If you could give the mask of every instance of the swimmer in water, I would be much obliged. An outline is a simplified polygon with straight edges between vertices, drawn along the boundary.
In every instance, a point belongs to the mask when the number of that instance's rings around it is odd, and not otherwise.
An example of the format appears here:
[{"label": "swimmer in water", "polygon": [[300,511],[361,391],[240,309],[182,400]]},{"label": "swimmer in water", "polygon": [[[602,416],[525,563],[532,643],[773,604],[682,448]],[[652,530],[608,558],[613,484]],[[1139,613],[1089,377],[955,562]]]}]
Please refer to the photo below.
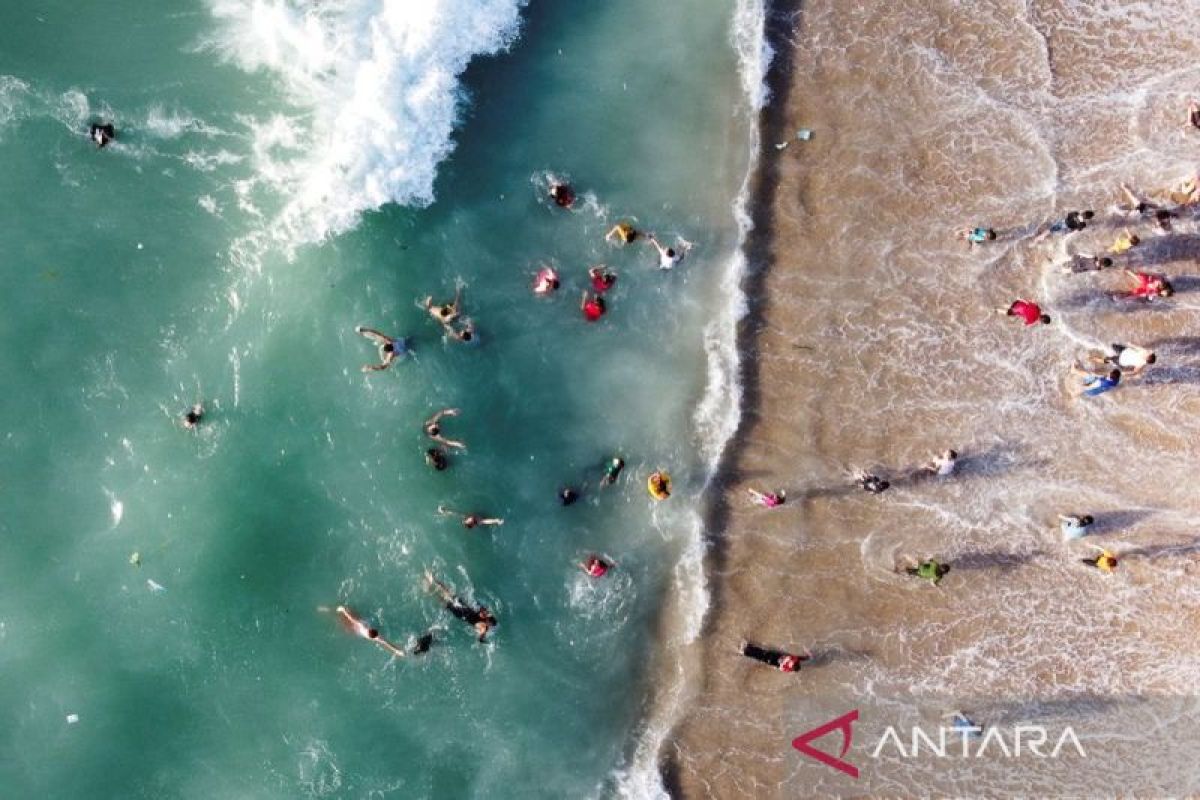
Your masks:
[{"label": "swimmer in water", "polygon": [[595,578],[603,578],[614,565],[597,555],[593,554],[587,557],[584,561],[579,563],[579,567],[590,577]]},{"label": "swimmer in water", "polygon": [[582,294],[580,308],[585,318],[589,322],[594,322],[599,320],[606,312],[606,305],[604,300],[600,295],[590,296],[585,290]]},{"label": "swimmer in water", "polygon": [[469,529],[473,529],[479,526],[502,526],[504,523],[504,519],[487,517],[474,513],[464,513],[452,510],[445,506],[439,504],[437,511],[439,515],[446,516],[454,516],[459,518],[464,528]]},{"label": "swimmer in water", "polygon": [[556,181],[552,181],[549,190],[549,195],[556,205],[562,208],[569,209],[573,206],[576,198],[572,187],[568,184]]},{"label": "swimmer in water", "polygon": [[671,270],[683,260],[684,253],[670,247],[662,245],[655,237],[652,233],[647,235],[648,242],[654,246],[659,255],[659,268],[662,270]]},{"label": "swimmer in water", "polygon": [[558,495],[561,506],[569,506],[573,504],[579,499],[580,495],[578,491],[572,487],[568,486],[560,489]]},{"label": "swimmer in water", "polygon": [[605,487],[611,485],[617,480],[625,465],[624,460],[619,457],[613,457],[606,462],[604,469],[604,474],[600,482],[601,487]]},{"label": "swimmer in water", "polygon": [[776,668],[782,672],[800,672],[801,663],[811,659],[812,655],[807,649],[804,655],[793,654],[778,650],[764,648],[750,643],[743,639],[738,646],[738,653],[744,656]]},{"label": "swimmer in water", "polygon": [[614,225],[608,232],[605,237],[606,241],[612,241],[614,238],[622,244],[629,244],[635,241],[639,235],[639,233],[630,222],[622,221]]},{"label": "swimmer in water", "polygon": [[444,417],[451,416],[458,416],[460,412],[458,408],[448,408],[437,412],[424,423],[423,430],[428,437],[442,445],[459,449],[466,449],[466,444],[460,441],[446,438],[442,436],[440,422]]},{"label": "swimmer in water", "polygon": [[447,452],[440,448],[430,448],[425,453],[425,462],[436,471],[444,471],[449,466]]},{"label": "swimmer in water", "polygon": [[953,473],[957,465],[958,459],[958,452],[952,449],[947,449],[933,459],[932,462],[925,466],[925,469],[937,476],[942,477],[948,476]]},{"label": "swimmer in water", "polygon": [[461,311],[461,295],[462,287],[458,286],[456,290],[454,300],[450,303],[435,305],[431,296],[427,296],[423,302],[424,309],[441,325],[446,326],[458,319]]},{"label": "swimmer in water", "polygon": [[111,141],[115,138],[115,127],[110,123],[91,123],[89,130],[89,136],[96,144],[98,149],[102,149]]},{"label": "swimmer in water", "polygon": [[379,347],[380,363],[376,365],[364,365],[361,371],[366,372],[387,370],[401,356],[405,355],[409,352],[406,342],[403,338],[392,338],[376,330],[357,325],[355,331],[364,337],[376,343]]},{"label": "swimmer in water", "polygon": [[461,327],[457,328],[450,324],[443,325],[443,330],[446,336],[456,341],[467,344],[477,341],[474,321],[468,318],[463,321]]},{"label": "swimmer in water", "polygon": [[544,266],[536,273],[532,289],[535,295],[544,296],[551,294],[560,287],[560,282],[558,274],[552,267]]},{"label": "swimmer in water", "polygon": [[610,289],[615,285],[617,278],[616,273],[609,270],[602,265],[590,268],[588,273],[593,289],[597,294],[601,294]]},{"label": "swimmer in water", "polygon": [[471,625],[477,634],[478,641],[482,643],[486,641],[486,635],[499,623],[486,606],[473,607],[465,603],[450,590],[447,586],[436,579],[430,571],[426,570],[425,575],[426,587],[439,595],[445,604],[445,608],[456,617]]},{"label": "swimmer in water", "polygon": [[747,491],[751,498],[759,505],[769,508],[776,508],[783,505],[786,501],[786,494],[784,490],[780,490],[776,492],[761,492],[749,487]]},{"label": "swimmer in water", "polygon": [[203,419],[204,415],[204,408],[201,403],[197,403],[183,415],[182,422],[183,426],[188,429],[195,429]]},{"label": "swimmer in water", "polygon": [[890,482],[876,475],[867,472],[863,470],[857,470],[852,473],[853,480],[855,484],[860,486],[865,491],[875,494],[880,494],[886,491],[890,486]]},{"label": "swimmer in water", "polygon": [[398,657],[405,657],[405,652],[380,636],[376,629],[370,627],[345,606],[339,605],[336,609],[336,613],[343,626],[356,635],[375,643]]}]

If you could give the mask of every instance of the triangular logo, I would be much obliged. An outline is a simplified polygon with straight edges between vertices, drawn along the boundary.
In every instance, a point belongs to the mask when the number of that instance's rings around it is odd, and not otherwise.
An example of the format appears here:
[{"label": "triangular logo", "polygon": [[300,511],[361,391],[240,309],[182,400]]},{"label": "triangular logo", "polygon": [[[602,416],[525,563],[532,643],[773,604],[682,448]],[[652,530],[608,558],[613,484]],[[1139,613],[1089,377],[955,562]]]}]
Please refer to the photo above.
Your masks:
[{"label": "triangular logo", "polygon": [[[793,747],[811,758],[845,773],[857,779],[860,775],[857,767],[841,759],[848,751],[852,743],[852,724],[858,720],[860,712],[856,709],[798,736],[792,742]],[[835,730],[841,730],[843,738],[842,747],[838,758],[811,746],[811,742]]]}]

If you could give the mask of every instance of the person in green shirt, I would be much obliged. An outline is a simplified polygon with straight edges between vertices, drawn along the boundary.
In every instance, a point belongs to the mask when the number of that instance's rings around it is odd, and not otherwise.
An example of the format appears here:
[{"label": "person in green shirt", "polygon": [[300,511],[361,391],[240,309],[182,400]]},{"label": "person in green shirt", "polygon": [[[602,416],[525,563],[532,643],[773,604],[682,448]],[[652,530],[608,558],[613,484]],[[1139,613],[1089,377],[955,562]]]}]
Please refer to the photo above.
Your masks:
[{"label": "person in green shirt", "polygon": [[942,564],[933,559],[929,559],[922,562],[917,567],[908,567],[904,570],[909,574],[929,581],[935,585],[950,571],[950,565]]}]

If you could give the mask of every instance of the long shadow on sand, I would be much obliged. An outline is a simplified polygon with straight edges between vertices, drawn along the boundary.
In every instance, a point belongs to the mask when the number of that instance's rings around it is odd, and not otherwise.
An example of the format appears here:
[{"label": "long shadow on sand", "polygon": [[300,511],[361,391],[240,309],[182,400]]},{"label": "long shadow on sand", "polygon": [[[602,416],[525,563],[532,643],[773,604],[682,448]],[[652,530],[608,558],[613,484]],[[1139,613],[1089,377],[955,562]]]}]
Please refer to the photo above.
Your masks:
[{"label": "long shadow on sand", "polygon": [[1019,553],[1004,551],[999,551],[968,553],[954,557],[949,563],[951,567],[951,576],[954,571],[983,570],[1009,571],[1025,566],[1041,557],[1051,555],[1047,550],[1034,550],[1029,552]]},{"label": "long shadow on sand", "polygon": [[1149,545],[1120,552],[1120,558],[1125,559],[1139,559],[1152,560],[1176,556],[1188,556],[1200,553],[1200,537],[1196,537],[1189,542],[1178,543],[1174,544]]},{"label": "long shadow on sand", "polygon": [[1088,531],[1087,537],[1092,537],[1111,534],[1127,530],[1139,522],[1156,514],[1154,509],[1129,509],[1107,512],[1103,512],[1096,515],[1094,523]]}]

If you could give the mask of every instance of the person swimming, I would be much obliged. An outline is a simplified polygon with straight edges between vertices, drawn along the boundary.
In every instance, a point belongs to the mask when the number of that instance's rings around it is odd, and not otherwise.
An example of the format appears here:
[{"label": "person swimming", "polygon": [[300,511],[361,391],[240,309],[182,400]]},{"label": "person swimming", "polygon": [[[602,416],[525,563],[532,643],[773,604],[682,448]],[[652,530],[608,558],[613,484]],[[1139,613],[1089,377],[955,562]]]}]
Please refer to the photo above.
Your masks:
[{"label": "person swimming", "polygon": [[461,295],[462,287],[458,286],[453,301],[447,303],[435,305],[431,296],[427,296],[423,302],[423,308],[439,323],[444,326],[449,325],[459,317],[461,312]]},{"label": "person swimming", "polygon": [[183,426],[188,429],[193,429],[197,427],[204,418],[204,406],[200,403],[196,403],[183,415],[182,422]]},{"label": "person swimming", "polygon": [[378,630],[369,626],[345,606],[339,605],[336,609],[336,613],[340,621],[347,630],[382,647],[398,657],[402,657],[406,655],[404,651],[380,636]]},{"label": "person swimming", "polygon": [[442,445],[459,449],[466,449],[466,444],[460,441],[446,438],[442,436],[440,422],[442,418],[449,416],[458,416],[460,412],[458,408],[447,408],[437,412],[424,423],[423,430],[428,437]]},{"label": "person swimming", "polygon": [[406,339],[389,337],[379,331],[361,326],[356,326],[355,331],[364,337],[376,343],[379,347],[380,363],[376,365],[364,365],[361,371],[366,372],[387,370],[400,357],[406,355],[409,351]]},{"label": "person swimming", "polygon": [[116,134],[114,125],[110,123],[91,123],[89,130],[89,136],[96,144],[99,150],[103,148],[114,139]]},{"label": "person swimming", "polygon": [[556,205],[562,208],[568,209],[573,206],[576,198],[574,191],[569,184],[556,181],[552,181],[549,188],[549,195]]},{"label": "person swimming", "polygon": [[585,318],[589,322],[594,322],[599,320],[606,312],[606,305],[604,300],[600,295],[590,296],[588,292],[584,291],[582,295],[580,308]]},{"label": "person swimming", "polygon": [[782,672],[800,672],[801,663],[811,659],[811,651],[803,655],[789,653],[779,650],[764,648],[750,643],[743,639],[739,645],[738,652],[744,656],[776,668]]},{"label": "person swimming", "polygon": [[670,270],[680,263],[684,254],[671,247],[662,245],[656,238],[654,234],[647,234],[647,241],[654,246],[659,255],[659,268],[662,270]]},{"label": "person swimming", "polygon": [[600,482],[601,487],[609,486],[617,480],[625,465],[624,460],[619,457],[614,456],[605,463],[604,470],[604,474]]},{"label": "person swimming", "polygon": [[578,566],[590,577],[599,579],[598,578],[604,577],[613,565],[599,556],[592,553]]},{"label": "person swimming", "polygon": [[536,273],[532,289],[535,295],[543,296],[551,294],[560,287],[560,282],[558,274],[552,267],[544,266]]},{"label": "person swimming", "polygon": [[613,272],[601,265],[590,268],[588,273],[593,289],[597,294],[601,294],[610,289],[615,285],[618,276]]},{"label": "person swimming", "polygon": [[444,471],[449,466],[447,452],[440,448],[430,448],[425,453],[425,462],[436,471]]},{"label": "person swimming", "polygon": [[487,607],[481,605],[476,608],[464,602],[450,590],[447,586],[436,579],[430,571],[426,570],[425,575],[426,588],[436,591],[445,604],[444,608],[457,618],[471,625],[477,633],[477,640],[482,643],[486,641],[487,634],[499,623]]},{"label": "person swimming", "polygon": [[568,486],[560,489],[558,493],[558,497],[561,505],[565,507],[573,504],[579,499],[580,495],[578,491],[572,487]]},{"label": "person swimming", "polygon": [[487,517],[476,513],[466,513],[455,511],[443,505],[438,504],[437,511],[439,515],[446,516],[454,516],[459,518],[463,527],[469,530],[481,526],[500,526],[504,524],[504,519]]},{"label": "person swimming", "polygon": [[452,324],[447,324],[443,325],[444,334],[452,340],[467,344],[477,341],[475,326],[473,320],[468,318],[462,322],[462,326],[457,328]]},{"label": "person swimming", "polygon": [[620,221],[611,228],[607,233],[605,237],[606,241],[612,241],[615,237],[621,244],[629,244],[635,241],[639,235],[639,233],[630,222]]}]

